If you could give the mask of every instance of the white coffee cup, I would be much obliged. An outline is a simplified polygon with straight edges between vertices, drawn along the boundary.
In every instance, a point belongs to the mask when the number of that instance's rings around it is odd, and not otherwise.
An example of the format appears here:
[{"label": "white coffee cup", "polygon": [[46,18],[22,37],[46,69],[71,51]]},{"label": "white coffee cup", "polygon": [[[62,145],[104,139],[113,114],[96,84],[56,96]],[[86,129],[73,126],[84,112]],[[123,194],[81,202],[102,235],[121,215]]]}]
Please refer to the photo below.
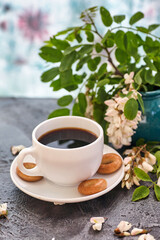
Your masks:
[{"label": "white coffee cup", "polygon": [[[17,157],[17,164],[21,172],[27,175],[32,176],[43,176],[56,184],[64,186],[73,186],[77,185],[82,181],[87,179],[93,176],[97,171],[101,163],[103,151],[103,146],[104,142],[103,131],[102,127],[94,121],[87,118],[75,116],[64,116],[62,117],[52,118],[41,123],[33,130],[32,137],[32,146],[28,148],[22,150]],[[48,132],[59,128],[78,128],[90,131],[96,135],[97,139],[91,143],[85,146],[76,148],[68,149],[64,149],[49,147],[42,144],[38,141],[39,137]],[[24,159],[27,155],[31,155],[35,159],[36,163],[36,167],[32,169],[26,169],[23,164]]]}]

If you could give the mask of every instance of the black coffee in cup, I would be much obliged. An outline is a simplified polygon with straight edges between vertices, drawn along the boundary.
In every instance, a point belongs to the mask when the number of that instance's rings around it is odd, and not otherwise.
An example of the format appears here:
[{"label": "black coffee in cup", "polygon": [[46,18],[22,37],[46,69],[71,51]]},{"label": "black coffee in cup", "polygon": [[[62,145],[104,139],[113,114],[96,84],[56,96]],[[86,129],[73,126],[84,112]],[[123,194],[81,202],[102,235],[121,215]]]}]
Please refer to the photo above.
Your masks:
[{"label": "black coffee in cup", "polygon": [[38,141],[43,144],[50,147],[55,148],[67,149],[74,148],[82,147],[87,145],[93,142],[97,139],[97,136],[93,133],[84,129],[76,128],[61,128],[59,129],[58,129],[47,132],[46,133],[39,137]]}]

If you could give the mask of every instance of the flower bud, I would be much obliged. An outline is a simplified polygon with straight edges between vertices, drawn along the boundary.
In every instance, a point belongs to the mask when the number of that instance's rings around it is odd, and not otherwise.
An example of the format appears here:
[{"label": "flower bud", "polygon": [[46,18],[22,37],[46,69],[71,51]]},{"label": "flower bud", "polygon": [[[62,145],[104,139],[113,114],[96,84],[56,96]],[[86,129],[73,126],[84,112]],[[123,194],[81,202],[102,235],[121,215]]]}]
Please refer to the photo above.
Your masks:
[{"label": "flower bud", "polygon": [[131,234],[132,236],[142,234],[148,233],[149,232],[145,229],[133,228],[131,232]]},{"label": "flower bud", "polygon": [[131,187],[132,186],[131,182],[126,181],[126,188],[129,190]]},{"label": "flower bud", "polygon": [[148,156],[149,159],[151,164],[154,165],[156,162],[156,158],[153,154],[149,153]]},{"label": "flower bud", "polygon": [[126,165],[133,160],[132,159],[131,157],[125,157],[124,160],[124,164]]},{"label": "flower bud", "polygon": [[133,181],[136,186],[139,186],[140,184],[138,178],[135,176],[133,176]]},{"label": "flower bud", "polygon": [[153,168],[150,164],[145,161],[142,163],[142,167],[145,168],[143,169],[149,172],[150,172],[154,169]]}]

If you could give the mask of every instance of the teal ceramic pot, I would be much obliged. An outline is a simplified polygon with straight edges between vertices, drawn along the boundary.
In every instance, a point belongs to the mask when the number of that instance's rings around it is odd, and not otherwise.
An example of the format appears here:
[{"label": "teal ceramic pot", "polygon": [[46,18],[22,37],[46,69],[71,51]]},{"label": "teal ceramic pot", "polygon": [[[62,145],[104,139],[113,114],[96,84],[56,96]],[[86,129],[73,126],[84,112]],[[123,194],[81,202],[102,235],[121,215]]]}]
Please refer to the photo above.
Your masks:
[{"label": "teal ceramic pot", "polygon": [[157,91],[145,92],[147,93],[142,93],[142,96],[144,103],[145,112],[141,122],[138,126],[138,129],[136,129],[136,132],[133,137],[133,143],[140,138],[143,138],[147,140],[156,141],[160,141],[160,90],[155,90]]}]

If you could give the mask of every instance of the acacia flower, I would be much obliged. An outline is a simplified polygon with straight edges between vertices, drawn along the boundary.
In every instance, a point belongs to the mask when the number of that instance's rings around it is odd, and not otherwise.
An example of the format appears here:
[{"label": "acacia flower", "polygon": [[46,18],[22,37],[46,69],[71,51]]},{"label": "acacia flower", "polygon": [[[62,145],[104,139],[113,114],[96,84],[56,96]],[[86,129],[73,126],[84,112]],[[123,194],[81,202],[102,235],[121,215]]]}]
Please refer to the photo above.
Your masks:
[{"label": "acacia flower", "polygon": [[142,234],[147,233],[148,233],[148,230],[145,229],[133,228],[131,232],[132,237],[133,236],[138,235],[144,233]]},{"label": "acacia flower", "polygon": [[104,223],[105,222],[105,218],[103,217],[92,217],[90,220],[90,221],[93,225],[92,226],[93,230],[98,230],[99,232],[102,228],[102,223]]},{"label": "acacia flower", "polygon": [[132,224],[126,221],[121,221],[118,225],[116,229],[113,231],[118,234],[121,233],[128,231],[132,226]]},{"label": "acacia flower", "polygon": [[[125,84],[127,84],[126,88],[122,89],[122,93],[126,95],[127,96],[122,97],[117,94],[111,99],[107,100],[104,102],[108,107],[104,118],[109,124],[107,131],[107,134],[109,138],[109,142],[111,142],[116,149],[120,148],[124,145],[128,146],[129,145],[130,145],[132,140],[132,136],[135,132],[134,130],[137,128],[138,124],[141,120],[141,111],[138,111],[136,116],[133,120],[129,120],[125,117],[124,113],[124,109],[125,105],[130,98],[138,99],[137,98],[138,92],[133,88],[132,83],[135,81],[131,78],[133,78],[134,74],[132,71],[129,75],[127,74],[124,75],[125,80]],[[130,93],[128,96],[126,94]]]},{"label": "acacia flower", "polygon": [[[152,171],[153,170],[153,166],[156,162],[156,160],[155,156],[150,153],[146,150],[146,143],[145,145],[137,147],[133,147],[132,149],[128,149],[123,153],[127,156],[124,159],[124,178],[123,176],[121,187],[123,188],[126,186],[127,189],[130,189],[134,183],[137,187],[138,186],[140,185],[139,181],[141,180],[135,175],[134,170],[134,168],[137,167],[146,172],[147,173]],[[160,186],[160,179],[158,179],[157,185]]]},{"label": "acacia flower", "polygon": [[7,215],[7,203],[2,203],[4,204],[0,204],[0,216],[4,216]]},{"label": "acacia flower", "polygon": [[149,234],[143,234],[140,236],[139,236],[138,240],[155,240],[154,236],[152,236],[152,235],[148,233]]}]

